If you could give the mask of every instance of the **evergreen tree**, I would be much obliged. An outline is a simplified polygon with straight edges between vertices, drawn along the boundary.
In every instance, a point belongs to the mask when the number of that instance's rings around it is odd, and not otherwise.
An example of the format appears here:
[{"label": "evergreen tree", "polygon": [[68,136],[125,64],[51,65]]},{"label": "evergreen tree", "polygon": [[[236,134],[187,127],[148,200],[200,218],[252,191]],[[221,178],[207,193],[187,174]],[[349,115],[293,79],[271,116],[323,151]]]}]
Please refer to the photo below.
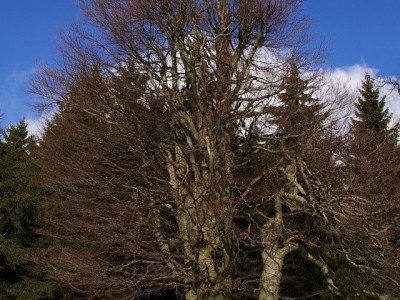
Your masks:
[{"label": "evergreen tree", "polygon": [[[399,148],[397,144],[398,130],[398,124],[390,128],[391,116],[386,106],[385,97],[380,97],[380,90],[374,86],[374,80],[370,75],[366,74],[361,87],[355,114],[356,118],[351,122],[349,145],[347,151],[347,160],[345,164],[348,169],[348,178],[346,182],[348,191],[364,199],[363,208],[367,213],[363,220],[359,221],[360,227],[368,228],[371,236],[378,236],[373,242],[361,236],[353,239],[349,244],[349,248],[353,254],[352,261],[365,257],[366,275],[371,270],[382,278],[399,278],[398,266],[392,262],[398,260],[394,257],[399,254],[397,248],[399,221],[398,223],[399,207],[400,157]],[[381,289],[382,282],[378,281],[373,282],[365,276],[362,280],[365,287],[373,287],[377,290]],[[394,289],[390,282],[385,284],[387,290]],[[363,245],[362,249],[358,245]],[[369,266],[374,266],[372,270]]]},{"label": "evergreen tree", "polygon": [[278,96],[281,106],[273,113],[275,117],[275,122],[278,127],[278,134],[284,136],[286,140],[292,140],[293,137],[298,142],[300,137],[304,137],[321,128],[323,120],[327,117],[323,112],[323,106],[320,100],[313,97],[313,93],[310,80],[301,78],[299,69],[295,62],[290,62],[288,75],[284,77],[281,87],[282,92]]},{"label": "evergreen tree", "polygon": [[325,155],[320,150],[317,156],[314,148],[324,148],[322,145],[329,142],[329,137],[324,132],[325,122],[329,114],[320,98],[315,97],[312,78],[302,78],[300,71],[296,62],[290,62],[287,74],[284,78],[280,87],[281,91],[278,96],[278,105],[271,108],[272,122],[276,127],[274,135],[278,142],[277,147],[286,151],[290,151],[293,158],[298,156],[312,164],[324,164],[329,160],[330,154]]},{"label": "evergreen tree", "polygon": [[379,89],[374,87],[374,79],[368,74],[366,74],[360,90],[360,95],[356,104],[356,110],[355,114],[357,119],[353,119],[352,127],[355,131],[355,136],[357,133],[380,134],[394,134],[393,130],[389,129],[389,124],[391,120],[391,116],[385,107],[386,103],[386,96],[380,97],[380,93]]},{"label": "evergreen tree", "polygon": [[[351,139],[349,149],[349,162],[352,166],[354,177],[359,179],[357,183],[361,184],[360,190],[363,191],[367,190],[369,195],[372,191],[377,194],[381,194],[384,189],[383,183],[389,181],[387,178],[393,178],[392,167],[397,166],[398,149],[397,145],[398,129],[398,124],[390,128],[391,116],[386,106],[385,96],[380,97],[380,90],[374,87],[374,79],[367,73],[364,78],[356,106],[355,117],[352,121],[350,130],[351,134]],[[382,173],[386,174],[384,177]],[[385,181],[380,183],[378,181]]]},{"label": "evergreen tree", "polygon": [[[317,186],[328,177],[333,170],[332,150],[336,143],[329,129],[330,125],[328,120],[329,110],[324,104],[323,100],[315,96],[315,88],[313,79],[302,75],[296,62],[292,61],[289,65],[287,74],[283,79],[280,87],[281,91],[278,95],[277,104],[270,111],[276,129],[271,140],[275,145],[270,147],[277,153],[284,153],[285,159],[282,159],[282,155],[277,155],[275,164],[281,177],[276,177],[274,186],[281,189],[274,194],[287,195],[294,191],[286,188],[291,185],[295,186],[299,183],[305,188],[298,194],[310,201],[327,201],[324,197],[320,195]],[[295,231],[303,239],[320,246],[320,253],[315,253],[312,249],[295,251],[285,258],[283,266],[283,279],[280,293],[281,297],[296,298],[308,297],[312,295],[317,295],[318,299],[331,299],[334,295],[319,267],[309,260],[312,255],[320,257],[325,261],[334,262],[332,258],[327,259],[329,244],[334,237],[326,238],[326,232],[330,229],[313,213],[309,213],[306,209],[293,206],[287,201],[283,206],[285,225]],[[335,283],[341,284],[336,277],[332,276]],[[337,267],[331,269],[337,272]]]},{"label": "evergreen tree", "polygon": [[44,240],[35,233],[35,229],[40,225],[38,216],[41,193],[39,189],[35,187],[34,181],[39,172],[32,159],[32,154],[36,146],[34,138],[28,135],[27,124],[22,121],[3,132],[3,140],[0,144],[0,265],[0,296],[9,299],[51,299],[55,298],[56,287],[51,283],[43,282],[41,276],[34,271],[32,261],[38,249],[42,247]]},{"label": "evergreen tree", "polygon": [[384,198],[382,193],[387,192],[392,193],[393,186],[392,181],[394,177],[393,168],[398,165],[398,149],[397,144],[398,126],[389,127],[391,120],[391,116],[386,107],[385,96],[381,97],[379,89],[374,87],[374,79],[367,73],[364,78],[356,106],[355,114],[356,118],[352,120],[350,131],[351,132],[348,153],[348,164],[351,168],[352,177],[350,178],[351,186],[358,193],[371,198],[373,194]]}]

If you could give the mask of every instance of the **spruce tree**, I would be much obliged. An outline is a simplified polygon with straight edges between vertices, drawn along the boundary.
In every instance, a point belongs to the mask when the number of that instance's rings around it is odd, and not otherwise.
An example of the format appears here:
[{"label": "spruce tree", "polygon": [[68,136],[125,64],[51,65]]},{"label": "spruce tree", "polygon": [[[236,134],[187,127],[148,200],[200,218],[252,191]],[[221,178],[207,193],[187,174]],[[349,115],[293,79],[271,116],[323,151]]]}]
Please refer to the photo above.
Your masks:
[{"label": "spruce tree", "polygon": [[[275,185],[282,190],[289,185],[282,171],[287,171],[292,166],[292,178],[297,178],[293,181],[307,187],[300,192],[307,200],[318,196],[315,187],[332,169],[326,166],[332,165],[331,152],[333,145],[330,134],[327,129],[328,125],[328,113],[323,101],[314,94],[316,88],[312,79],[302,74],[296,62],[292,61],[289,65],[287,74],[283,79],[280,87],[281,91],[278,95],[277,105],[273,107],[271,113],[276,129],[274,133],[275,139],[270,139],[276,144],[273,148],[275,152],[284,153],[286,160],[279,155],[275,163],[282,177],[277,177]],[[284,259],[283,270],[283,280],[280,293],[281,297],[296,298],[306,297],[312,294],[318,295],[319,299],[332,299],[333,295],[320,269],[307,259],[302,251],[295,251]],[[287,205],[289,201],[283,206],[285,223],[297,232],[302,238],[320,246],[320,257],[328,257],[329,242],[325,238],[327,229],[317,217],[308,214],[302,209]],[[308,186],[305,182],[316,182],[314,187]],[[308,254],[318,255],[311,250]],[[319,201],[327,201],[322,197]],[[330,258],[331,262],[335,261]]]},{"label": "spruce tree", "polygon": [[[355,117],[351,124],[349,145],[347,151],[347,162],[345,163],[349,176],[346,183],[348,191],[364,199],[363,208],[368,213],[360,223],[365,222],[364,228],[368,227],[371,232],[377,232],[377,238],[372,242],[361,236],[354,239],[348,246],[352,253],[360,253],[354,257],[367,257],[365,265],[373,265],[375,274],[388,274],[380,278],[392,276],[398,278],[398,268],[393,262],[397,260],[391,257],[397,254],[396,246],[399,224],[398,220],[399,210],[399,204],[398,189],[400,181],[400,152],[397,144],[398,132],[398,125],[390,126],[391,120],[391,115],[386,107],[386,98],[381,96],[379,88],[374,87],[374,79],[367,73],[364,78],[356,106]],[[378,281],[372,283],[364,276],[363,281],[370,287],[374,286],[378,290],[382,284]],[[389,290],[390,283],[385,287]],[[360,249],[359,245],[364,245]]]},{"label": "spruce tree", "polygon": [[355,114],[356,118],[352,120],[352,126],[355,131],[355,135],[362,133],[388,135],[393,134],[393,130],[389,129],[389,124],[391,120],[391,116],[386,107],[386,96],[381,97],[379,89],[374,87],[374,79],[368,74],[366,74],[362,83],[362,86],[360,90],[360,95],[356,104],[356,110]]},{"label": "spruce tree", "polygon": [[[374,79],[368,74],[366,74],[359,92],[358,102],[356,104],[355,118],[353,118],[350,129],[351,137],[349,146],[350,164],[353,165],[353,172],[358,173],[362,171],[371,173],[381,172],[388,169],[383,167],[385,161],[390,161],[389,165],[397,165],[391,161],[396,161],[398,154],[397,140],[398,136],[398,123],[390,128],[391,119],[391,115],[386,107],[386,96],[381,97],[379,88],[374,87]],[[370,180],[377,183],[373,175]]]},{"label": "spruce tree", "polygon": [[26,122],[22,121],[4,131],[3,140],[0,144],[0,265],[0,297],[8,299],[52,299],[56,297],[56,289],[53,284],[44,282],[41,275],[34,271],[34,266],[32,262],[38,250],[43,247],[44,239],[35,233],[39,225],[39,203],[42,193],[36,186],[34,182],[38,174],[38,170],[33,161],[32,156],[36,146],[35,140],[28,134]]},{"label": "spruce tree", "polygon": [[299,68],[295,62],[290,62],[288,73],[283,79],[281,86],[281,92],[278,96],[279,105],[273,107],[271,114],[273,117],[273,122],[276,127],[276,135],[282,143],[281,147],[297,152],[298,155],[306,156],[308,155],[304,152],[308,150],[303,146],[308,143],[321,142],[321,135],[324,121],[327,117],[327,113],[324,112],[324,106],[321,100],[315,97],[313,92],[312,79],[302,78]]},{"label": "spruce tree", "polygon": [[350,186],[356,191],[366,197],[373,198],[373,194],[382,198],[382,193],[391,191],[393,186],[392,181],[395,175],[394,170],[398,164],[399,151],[397,146],[398,128],[398,124],[390,128],[391,115],[386,107],[386,96],[381,97],[379,89],[374,86],[374,80],[369,74],[365,74],[359,94],[358,101],[355,105],[356,109],[355,114],[356,118],[352,119],[348,152],[348,165],[351,166],[351,170]]}]

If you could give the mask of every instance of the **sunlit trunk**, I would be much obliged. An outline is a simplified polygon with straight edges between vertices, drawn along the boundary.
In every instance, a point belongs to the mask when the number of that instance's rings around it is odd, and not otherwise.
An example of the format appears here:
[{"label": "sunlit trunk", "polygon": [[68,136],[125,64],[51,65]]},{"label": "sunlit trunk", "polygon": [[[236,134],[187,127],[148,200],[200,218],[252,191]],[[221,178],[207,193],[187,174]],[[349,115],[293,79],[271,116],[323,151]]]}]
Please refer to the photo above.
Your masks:
[{"label": "sunlit trunk", "polygon": [[282,237],[282,232],[284,228],[283,219],[281,194],[278,194],[275,200],[275,217],[271,219],[263,226],[262,235],[262,246],[263,244],[262,259],[263,267],[260,282],[260,288],[258,300],[275,300],[279,299],[279,292],[281,283],[283,262],[287,254],[297,249],[298,244],[289,242],[287,243],[280,240]]}]

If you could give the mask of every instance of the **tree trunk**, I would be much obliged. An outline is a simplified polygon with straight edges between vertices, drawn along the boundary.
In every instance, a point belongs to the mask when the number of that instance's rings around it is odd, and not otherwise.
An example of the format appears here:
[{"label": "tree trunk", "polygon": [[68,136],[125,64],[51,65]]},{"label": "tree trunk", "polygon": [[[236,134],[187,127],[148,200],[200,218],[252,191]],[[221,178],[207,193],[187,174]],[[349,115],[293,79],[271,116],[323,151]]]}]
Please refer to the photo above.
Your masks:
[{"label": "tree trunk", "polygon": [[279,292],[281,281],[283,263],[286,255],[294,250],[298,249],[298,244],[286,241],[283,243],[280,239],[282,238],[283,224],[282,199],[282,192],[275,198],[275,217],[271,219],[263,226],[262,237],[263,250],[262,255],[263,268],[260,281],[260,290],[258,300],[275,300],[279,299]]},{"label": "tree trunk", "polygon": [[[194,287],[186,292],[185,298],[199,300],[208,299],[223,300],[222,292],[224,288],[229,287],[229,277],[226,276],[226,270],[231,266],[231,260],[229,244],[224,243],[223,236],[216,226],[214,216],[210,216],[201,227],[201,234],[189,228],[184,230],[188,235],[190,239],[190,247],[191,253],[186,253],[189,258],[189,263],[193,268],[189,271],[190,277],[187,283]],[[201,241],[201,246],[196,249],[196,242]],[[185,216],[188,218],[193,218],[193,216]]]},{"label": "tree trunk", "polygon": [[185,293],[185,300],[223,300],[226,298],[221,294],[213,295],[209,296],[205,296],[198,293],[198,289],[194,290],[195,289],[191,289]]},{"label": "tree trunk", "polygon": [[271,249],[272,254],[268,252],[268,249],[265,249],[262,255],[264,267],[261,277],[261,288],[258,299],[261,300],[277,300],[279,297],[279,291],[282,274],[281,270],[282,270],[283,261],[284,257],[279,256],[279,251],[275,252],[276,249]]},{"label": "tree trunk", "polygon": [[278,246],[278,240],[283,227],[279,217],[276,217],[265,224],[263,230],[263,250],[262,254],[263,270],[261,276],[260,290],[258,300],[277,300],[279,297],[279,291],[282,274],[281,270],[283,265],[284,256],[281,249]]}]

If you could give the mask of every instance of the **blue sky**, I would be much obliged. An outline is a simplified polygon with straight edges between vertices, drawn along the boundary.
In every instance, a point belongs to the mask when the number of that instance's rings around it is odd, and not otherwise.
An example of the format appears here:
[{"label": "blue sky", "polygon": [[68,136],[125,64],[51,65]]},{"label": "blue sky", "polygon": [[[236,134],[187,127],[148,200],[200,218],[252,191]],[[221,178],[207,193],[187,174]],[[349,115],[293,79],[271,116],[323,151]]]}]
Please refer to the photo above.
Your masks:
[{"label": "blue sky", "polygon": [[[302,10],[304,14],[310,17],[313,23],[311,29],[316,38],[317,43],[323,40],[327,50],[327,59],[325,67],[346,80],[359,81],[367,68],[372,68],[374,73],[383,76],[389,76],[400,75],[400,41],[399,37],[400,29],[400,0],[305,0]],[[80,14],[73,0],[0,0],[0,109],[4,114],[0,126],[4,127],[25,117],[30,123],[33,128],[38,122],[38,116],[30,106],[35,100],[35,96],[24,93],[39,63],[54,63],[57,59],[56,46],[59,31],[66,27],[69,22],[77,18]],[[396,105],[392,105],[396,111]]]},{"label": "blue sky", "polygon": [[60,30],[65,27],[74,19],[78,17],[80,13],[73,0],[0,0],[0,111],[4,114],[0,124],[3,128],[12,122],[16,122],[24,117],[31,121],[35,120],[37,115],[30,105],[34,102],[34,96],[25,92],[38,64],[45,63],[53,63],[56,59],[56,44]]},{"label": "blue sky", "polygon": [[319,40],[323,40],[328,47],[328,56],[327,65],[333,67],[340,67],[349,66],[357,64],[363,65],[367,65],[373,68],[379,69],[381,75],[385,76],[400,75],[400,41],[399,37],[400,29],[400,0],[305,0],[303,7],[303,11],[313,19],[312,32],[318,36]]}]

